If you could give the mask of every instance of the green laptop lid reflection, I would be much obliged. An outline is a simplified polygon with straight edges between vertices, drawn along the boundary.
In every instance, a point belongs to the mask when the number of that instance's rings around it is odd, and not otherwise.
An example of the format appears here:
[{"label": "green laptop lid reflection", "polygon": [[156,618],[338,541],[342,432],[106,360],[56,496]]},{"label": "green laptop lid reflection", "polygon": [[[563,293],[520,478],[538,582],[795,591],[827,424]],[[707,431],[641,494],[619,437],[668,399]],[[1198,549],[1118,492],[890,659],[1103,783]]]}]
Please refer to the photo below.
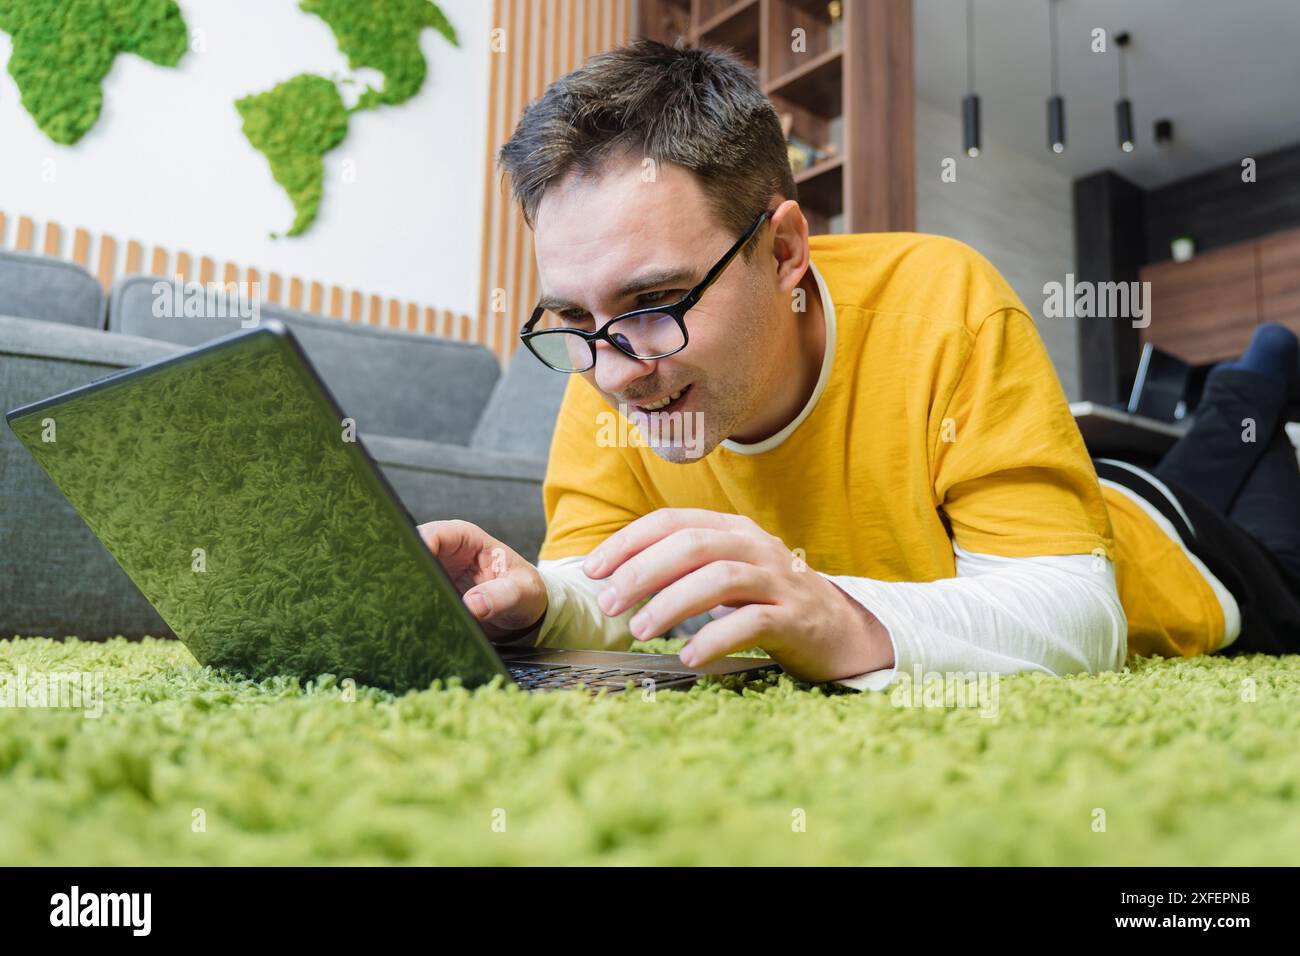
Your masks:
[{"label": "green laptop lid reflection", "polygon": [[275,322],[16,411],[9,425],[141,591],[200,662],[259,679],[282,673],[305,679],[327,673],[400,692],[456,675],[470,687],[506,671],[392,493],[286,329]]}]

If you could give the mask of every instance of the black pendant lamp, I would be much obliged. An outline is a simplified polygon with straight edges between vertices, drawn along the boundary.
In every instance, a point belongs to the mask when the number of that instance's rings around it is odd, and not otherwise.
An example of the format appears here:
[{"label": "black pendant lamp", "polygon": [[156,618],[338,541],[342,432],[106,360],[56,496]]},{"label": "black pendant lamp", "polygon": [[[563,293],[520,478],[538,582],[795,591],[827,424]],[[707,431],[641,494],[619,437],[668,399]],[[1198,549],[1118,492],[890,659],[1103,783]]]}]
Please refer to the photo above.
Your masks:
[{"label": "black pendant lamp", "polygon": [[963,126],[963,146],[968,157],[974,158],[979,156],[981,146],[980,101],[974,90],[974,47],[973,14],[974,0],[967,0],[967,57],[968,91],[962,102]]},{"label": "black pendant lamp", "polygon": [[1050,54],[1052,93],[1047,102],[1048,147],[1054,154],[1064,153],[1066,140],[1065,119],[1065,106],[1063,98],[1059,92],[1059,71],[1057,53],[1056,0],[1048,0],[1049,12]]},{"label": "black pendant lamp", "polygon": [[1120,148],[1125,152],[1133,152],[1135,147],[1132,105],[1127,95],[1125,52],[1131,38],[1127,32],[1123,32],[1114,37],[1119,50],[1119,99],[1116,104],[1117,135]]}]

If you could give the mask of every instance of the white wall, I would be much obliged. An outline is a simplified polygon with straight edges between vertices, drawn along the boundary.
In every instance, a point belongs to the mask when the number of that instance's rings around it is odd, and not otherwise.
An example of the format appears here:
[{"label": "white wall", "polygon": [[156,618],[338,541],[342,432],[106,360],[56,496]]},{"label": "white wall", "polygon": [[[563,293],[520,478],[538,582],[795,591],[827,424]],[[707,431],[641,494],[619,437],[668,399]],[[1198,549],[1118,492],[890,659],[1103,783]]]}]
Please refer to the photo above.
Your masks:
[{"label": "white wall", "polygon": [[[984,142],[980,157],[971,160],[962,152],[962,120],[956,110],[950,111],[918,98],[916,102],[917,231],[952,236],[976,248],[1004,274],[1035,320],[1068,395],[1073,401],[1079,394],[1077,319],[1043,317],[1043,286],[1048,281],[1065,282],[1066,274],[1075,270],[1071,179],[1039,159],[1000,148],[998,142]],[[943,159],[956,159],[956,182],[941,181]]]},{"label": "white wall", "polygon": [[[479,0],[439,0],[461,39],[458,50],[430,29],[421,38],[430,71],[420,94],[403,105],[352,115],[348,137],[327,156],[324,198],[316,221],[303,236],[271,240],[269,233],[287,231],[295,215],[286,194],[272,179],[266,159],[244,139],[234,100],[303,72],[348,76],[347,63],[325,21],[299,11],[296,0],[178,0],[192,35],[201,30],[203,52],[189,51],[176,69],[162,68],[133,55],[119,55],[104,83],[105,105],[97,125],[74,147],[57,146],[44,136],[19,102],[19,90],[7,70],[0,72],[0,209],[10,216],[8,243],[13,241],[12,217],[21,215],[164,247],[463,312],[476,311],[483,196],[483,153],[486,134],[488,5]],[[7,67],[12,42],[0,32],[0,65]],[[355,170],[355,182],[343,177],[347,160]]]}]

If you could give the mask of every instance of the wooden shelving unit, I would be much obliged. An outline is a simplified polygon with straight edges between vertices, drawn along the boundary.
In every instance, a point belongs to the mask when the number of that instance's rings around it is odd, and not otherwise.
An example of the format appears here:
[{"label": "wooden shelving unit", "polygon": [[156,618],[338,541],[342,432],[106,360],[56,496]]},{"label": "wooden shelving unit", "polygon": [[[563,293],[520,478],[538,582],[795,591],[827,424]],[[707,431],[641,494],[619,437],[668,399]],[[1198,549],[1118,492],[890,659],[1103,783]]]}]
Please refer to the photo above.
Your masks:
[{"label": "wooden shelving unit", "polygon": [[814,232],[908,231],[915,228],[915,159],[913,107],[912,0],[766,0],[638,0],[638,35],[673,44],[721,46],[733,50],[755,68],[763,89],[791,126],[791,138],[815,148],[813,162],[795,173],[798,198]]}]

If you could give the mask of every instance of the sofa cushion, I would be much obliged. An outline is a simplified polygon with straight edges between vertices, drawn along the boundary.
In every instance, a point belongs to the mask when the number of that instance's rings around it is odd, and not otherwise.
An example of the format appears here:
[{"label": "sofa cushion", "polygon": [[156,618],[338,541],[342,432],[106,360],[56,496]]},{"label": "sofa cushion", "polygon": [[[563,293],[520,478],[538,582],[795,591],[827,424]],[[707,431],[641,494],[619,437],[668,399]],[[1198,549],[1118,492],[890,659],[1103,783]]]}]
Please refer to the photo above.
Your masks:
[{"label": "sofa cushion", "polygon": [[[0,635],[79,636],[87,640],[115,636],[170,635],[170,630],[8,427],[0,427],[0,490],[5,504],[0,509]],[[0,317],[0,409],[8,411],[133,366],[184,351],[176,345],[29,319]]]},{"label": "sofa cushion", "polygon": [[[467,445],[501,371],[494,354],[482,346],[315,316],[267,304],[260,306],[260,319],[280,319],[292,330],[345,413],[356,420],[360,432]],[[109,306],[108,328],[114,332],[194,345],[241,329],[241,317],[171,318],[166,313],[175,313],[175,284],[170,280],[134,275],[116,283]]]},{"label": "sofa cushion", "polygon": [[547,459],[556,420],[569,377],[542,364],[520,343],[505,373],[497,383],[469,443],[476,448],[519,454],[543,460]]},{"label": "sofa cushion", "polygon": [[0,314],[98,329],[104,327],[104,295],[100,284],[87,270],[72,262],[43,256],[11,251],[0,251]]},{"label": "sofa cushion", "polygon": [[362,434],[362,444],[378,464],[415,523],[458,518],[477,525],[531,561],[535,561],[546,530],[541,491],[545,460],[472,448],[400,438]]}]

